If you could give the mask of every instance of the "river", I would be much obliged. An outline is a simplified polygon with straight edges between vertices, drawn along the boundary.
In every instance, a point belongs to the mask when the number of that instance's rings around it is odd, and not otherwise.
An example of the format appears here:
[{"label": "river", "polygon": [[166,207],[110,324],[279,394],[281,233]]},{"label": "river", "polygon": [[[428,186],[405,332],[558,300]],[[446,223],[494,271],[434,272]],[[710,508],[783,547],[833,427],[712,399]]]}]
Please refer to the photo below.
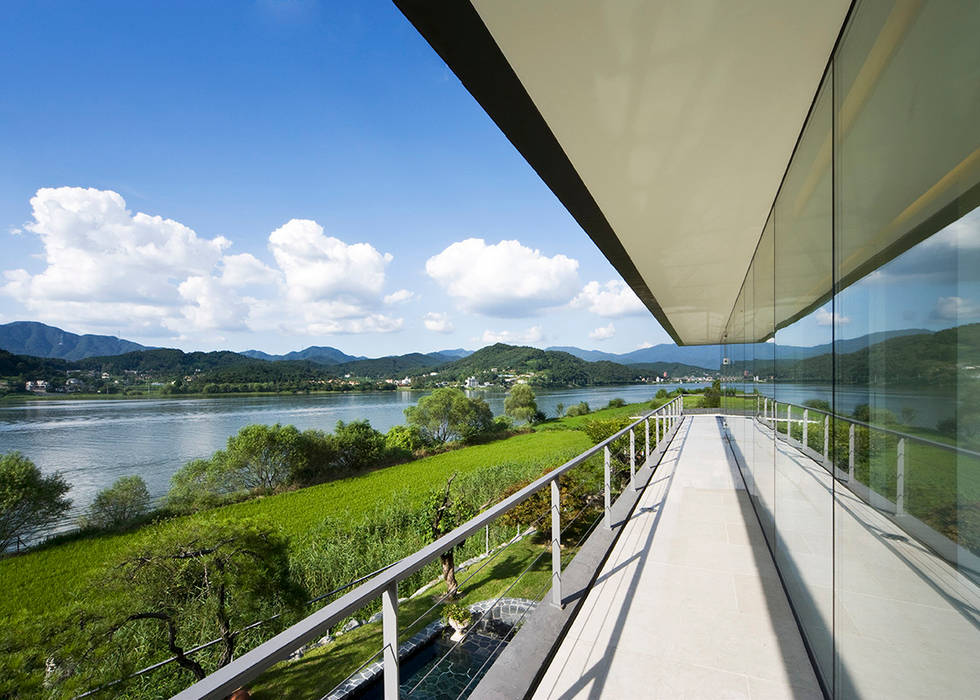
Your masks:
[{"label": "river", "polygon": [[[190,460],[207,457],[224,446],[229,437],[248,424],[293,424],[302,429],[332,430],[337,421],[367,420],[381,432],[404,421],[404,409],[417,402],[423,393],[396,391],[365,393],[165,399],[105,400],[39,400],[0,405],[0,452],[21,451],[46,473],[60,471],[71,485],[74,514],[86,509],[98,491],[122,476],[136,474],[143,477],[153,498],[165,495],[171,475]],[[553,417],[559,402],[567,406],[586,400],[594,410],[618,397],[632,403],[649,400],[659,388],[674,389],[678,384],[657,384],[537,391],[538,408]],[[953,414],[949,398],[917,390],[874,395],[871,402],[900,414],[906,406],[916,411],[914,423],[932,428],[939,419]],[[757,384],[760,393],[771,395],[775,387],[781,400],[800,403],[809,398],[831,399],[831,386]],[[869,403],[867,391],[837,387],[838,410],[848,414],[858,403]],[[471,395],[486,398],[496,416],[503,412],[504,391],[473,391]]]},{"label": "river", "polygon": [[[120,477],[133,474],[143,477],[154,499],[166,494],[171,476],[190,460],[208,457],[243,427],[250,424],[292,424],[301,429],[332,430],[338,421],[369,420],[372,426],[381,431],[405,422],[403,409],[416,403],[424,393],[403,391],[274,396],[226,396],[213,398],[108,400],[39,400],[0,405],[0,452],[21,451],[45,473],[60,471],[71,485],[73,516],[89,506],[96,493]],[[539,409],[554,417],[559,401],[567,406],[586,400],[593,409],[605,406],[610,399],[619,397],[629,402],[649,400],[659,388],[674,389],[676,384],[661,384],[536,391]],[[471,391],[469,395],[485,397],[496,416],[503,413],[506,393],[498,391]]]}]

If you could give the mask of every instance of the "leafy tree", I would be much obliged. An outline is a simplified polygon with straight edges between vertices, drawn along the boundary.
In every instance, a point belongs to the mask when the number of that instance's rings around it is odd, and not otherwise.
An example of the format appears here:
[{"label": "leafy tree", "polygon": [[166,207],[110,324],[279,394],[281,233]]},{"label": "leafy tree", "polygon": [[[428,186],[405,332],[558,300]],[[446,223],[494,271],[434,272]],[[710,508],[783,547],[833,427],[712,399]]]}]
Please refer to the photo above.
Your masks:
[{"label": "leafy tree", "polygon": [[511,389],[505,401],[505,414],[519,421],[532,422],[538,412],[535,394],[531,387],[527,384],[518,383],[514,385]]},{"label": "leafy tree", "polygon": [[576,416],[587,415],[591,410],[588,403],[584,401],[569,407],[566,412],[566,416],[572,417]]},{"label": "leafy tree", "polygon": [[44,476],[32,461],[17,451],[0,455],[0,552],[35,533],[64,515],[71,505],[71,501],[64,497],[71,487],[59,473]]},{"label": "leafy tree", "polygon": [[493,416],[488,404],[483,399],[468,399],[461,390],[453,388],[439,388],[428,396],[422,398],[417,405],[405,409],[406,418],[410,426],[417,426],[428,439],[437,444],[441,444],[453,439],[469,439],[492,430]]},{"label": "leafy tree", "polygon": [[721,406],[721,397],[722,393],[720,380],[714,380],[711,386],[706,388],[700,403],[700,407],[705,408],[717,408]]},{"label": "leafy tree", "polygon": [[109,488],[101,490],[96,496],[88,514],[80,519],[80,526],[110,529],[122,527],[138,519],[148,511],[150,504],[150,496],[145,482],[139,475],[119,477]]},{"label": "leafy tree", "polygon": [[229,438],[220,468],[227,473],[232,482],[240,485],[242,489],[270,492],[291,482],[294,473],[301,465],[303,457],[300,449],[300,433],[294,425],[251,425],[243,427],[238,434]]},{"label": "leafy tree", "polygon": [[565,412],[565,404],[559,401],[556,405],[556,413],[559,418],[563,416]]},{"label": "leafy tree", "polygon": [[[157,655],[173,654],[176,664],[199,680],[215,668],[205,669],[203,662],[187,653],[189,647],[213,638],[221,639],[215,667],[222,667],[232,660],[241,629],[252,622],[274,614],[299,610],[306,596],[292,576],[286,539],[271,529],[248,520],[199,522],[172,527],[145,537],[106,568],[97,580],[99,605],[76,618],[87,641],[87,655],[99,650],[111,659],[125,628],[137,627],[140,634],[160,649]],[[117,650],[116,656],[126,656],[126,650]]]},{"label": "leafy tree", "polygon": [[397,425],[389,429],[385,436],[385,443],[386,449],[390,452],[402,451],[409,454],[413,453],[428,446],[428,442],[420,427],[416,425],[411,426]]},{"label": "leafy tree", "polygon": [[[433,542],[448,533],[474,516],[476,512],[463,496],[452,493],[452,484],[456,477],[455,473],[448,479],[444,490],[430,492],[423,503],[418,522],[421,530],[430,537]],[[447,599],[454,599],[459,591],[455,575],[455,563],[454,550],[463,544],[461,542],[440,555],[443,579],[447,587]]]},{"label": "leafy tree", "polygon": [[819,399],[809,399],[804,401],[803,405],[807,407],[828,412],[832,410],[829,402],[825,400]]},{"label": "leafy tree", "polygon": [[381,464],[386,461],[386,442],[384,434],[374,429],[367,420],[358,420],[347,423],[338,420],[334,433],[334,437],[337,453],[336,467],[347,472]]},{"label": "leafy tree", "polygon": [[607,403],[607,408],[615,408],[624,407],[626,404],[625,400],[621,398],[613,398]]},{"label": "leafy tree", "polygon": [[664,388],[660,388],[657,392],[655,396],[656,399],[664,399],[668,398],[668,393]]}]

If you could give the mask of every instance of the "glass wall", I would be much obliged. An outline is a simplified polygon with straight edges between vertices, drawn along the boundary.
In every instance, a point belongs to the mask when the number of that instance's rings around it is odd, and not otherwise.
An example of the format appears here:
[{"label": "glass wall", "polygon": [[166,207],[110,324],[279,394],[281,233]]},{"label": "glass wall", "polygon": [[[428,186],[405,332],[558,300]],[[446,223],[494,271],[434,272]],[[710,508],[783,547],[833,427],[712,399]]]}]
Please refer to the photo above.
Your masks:
[{"label": "glass wall", "polygon": [[980,684],[980,404],[980,41],[980,3],[951,0],[937,2],[858,0],[819,90],[727,326],[724,375],[735,396],[725,396],[729,430],[754,505],[824,689],[833,697],[975,697]]}]

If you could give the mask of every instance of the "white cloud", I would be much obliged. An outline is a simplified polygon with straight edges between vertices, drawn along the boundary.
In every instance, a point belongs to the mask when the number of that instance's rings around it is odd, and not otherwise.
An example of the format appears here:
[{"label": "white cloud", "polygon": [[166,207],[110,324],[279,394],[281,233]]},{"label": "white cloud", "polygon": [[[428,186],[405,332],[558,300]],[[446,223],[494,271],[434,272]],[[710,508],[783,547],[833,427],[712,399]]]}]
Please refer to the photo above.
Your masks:
[{"label": "white cloud", "polygon": [[930,315],[934,319],[957,322],[980,317],[980,306],[970,300],[955,296],[938,298],[936,303]]},{"label": "white cloud", "polygon": [[498,317],[524,317],[532,315],[546,308],[565,304],[575,295],[578,284],[578,262],[564,255],[545,256],[538,250],[521,245],[519,241],[507,240],[488,246],[483,239],[471,238],[453,244],[426,262],[426,273],[444,288],[447,293],[456,299],[463,310]]},{"label": "white cloud", "polygon": [[638,345],[636,349],[638,350],[642,349],[646,349],[654,346],[654,344],[648,341],[644,341]]},{"label": "white cloud", "polygon": [[433,332],[446,333],[451,332],[456,328],[446,313],[430,312],[424,315],[423,321],[425,328]]},{"label": "white cloud", "polygon": [[407,302],[415,298],[415,294],[407,289],[401,289],[393,293],[384,296],[383,300],[385,304],[395,304]]},{"label": "white cloud", "polygon": [[589,333],[589,337],[594,340],[606,340],[612,338],[615,334],[615,328],[612,322],[605,326],[596,328]]},{"label": "white cloud", "polygon": [[404,320],[383,313],[384,304],[409,300],[413,295],[405,289],[384,295],[385,270],[392,258],[367,243],[348,244],[324,234],[317,222],[293,219],[269,235],[269,244],[278,268],[270,267],[251,254],[224,254],[231,242],[222,236],[206,239],[178,221],[127,210],[125,201],[117,192],[80,188],[41,188],[31,200],[33,218],[23,229],[41,240],[44,269],[35,274],[23,269],[3,270],[0,292],[18,300],[36,319],[58,324],[81,325],[136,337],[182,337],[219,330],[276,330],[307,335],[398,331]]},{"label": "white cloud", "polygon": [[292,219],[269,235],[269,246],[278,265],[284,275],[287,296],[292,300],[303,303],[333,299],[373,301],[380,297],[385,280],[385,268],[393,259],[390,254],[383,254],[367,243],[347,244],[337,238],[325,236],[323,227],[313,220]]},{"label": "white cloud", "polygon": [[641,315],[649,312],[630,287],[620,280],[611,280],[602,285],[596,281],[590,281],[570,303],[573,308],[585,309],[602,317],[611,318],[633,315]]},{"label": "white cloud", "polygon": [[481,338],[482,342],[489,344],[499,343],[514,344],[529,344],[540,343],[544,337],[542,330],[540,326],[534,326],[521,332],[485,330]]},{"label": "white cloud", "polygon": [[825,307],[817,310],[814,317],[818,326],[832,326],[836,320],[837,325],[848,325],[851,321],[850,317],[845,316],[828,311]]},{"label": "white cloud", "polygon": [[260,261],[254,256],[248,253],[233,255],[227,255],[223,257],[222,264],[221,283],[226,286],[233,287],[240,287],[252,285],[270,284],[279,281],[280,277],[277,272]]}]

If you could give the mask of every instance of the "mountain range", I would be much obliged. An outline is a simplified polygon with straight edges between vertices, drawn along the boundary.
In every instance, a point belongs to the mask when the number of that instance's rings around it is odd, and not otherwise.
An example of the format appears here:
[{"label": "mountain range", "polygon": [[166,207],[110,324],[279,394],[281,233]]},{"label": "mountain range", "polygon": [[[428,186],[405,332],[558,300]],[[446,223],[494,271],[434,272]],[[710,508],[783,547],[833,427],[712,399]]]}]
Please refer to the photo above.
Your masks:
[{"label": "mountain range", "polygon": [[[79,335],[37,322],[20,321],[0,325],[0,349],[18,355],[74,361],[92,357],[105,357],[152,349],[137,343],[112,336],[94,335]],[[415,353],[377,358],[350,355],[331,346],[311,346],[302,350],[276,355],[257,350],[247,350],[236,354],[252,359],[276,362],[308,362],[331,367],[334,372],[365,376],[388,376],[445,364],[470,356],[474,352],[459,348],[427,353]],[[723,346],[679,346],[672,344],[661,344],[625,353],[618,354],[569,346],[552,346],[546,350],[565,353],[588,362],[610,362],[622,365],[643,365],[643,371],[662,371],[671,365],[670,370],[681,370],[683,365],[694,371],[698,368],[714,370],[720,366]],[[837,341],[837,351],[842,354],[854,352],[892,338],[931,332],[923,329],[904,329],[874,333],[861,337]],[[804,359],[829,353],[832,348],[830,343],[808,347],[783,345],[776,345],[776,359]],[[772,346],[766,344],[756,344],[757,351],[763,351]]]}]

